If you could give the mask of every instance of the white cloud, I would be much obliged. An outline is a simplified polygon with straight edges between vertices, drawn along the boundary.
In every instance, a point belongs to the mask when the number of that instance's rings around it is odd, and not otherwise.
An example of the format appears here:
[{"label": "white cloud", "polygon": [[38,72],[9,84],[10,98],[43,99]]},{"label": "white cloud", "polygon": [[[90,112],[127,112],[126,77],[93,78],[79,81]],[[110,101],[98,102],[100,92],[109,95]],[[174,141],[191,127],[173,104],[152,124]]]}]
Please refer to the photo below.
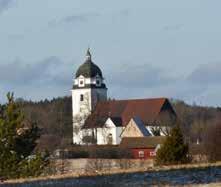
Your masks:
[{"label": "white cloud", "polygon": [[[24,62],[17,60],[11,63],[5,64],[0,64],[0,84],[3,88],[4,91],[0,93],[3,97],[7,91],[14,92],[16,97],[22,97],[26,99],[31,99],[38,100],[60,96],[69,94],[69,89],[70,91],[72,85],[72,81],[73,69],[70,67],[75,66],[71,63],[66,63],[61,60],[57,57],[49,57],[39,62],[32,64],[25,64]],[[1,98],[0,101],[4,101],[4,98]]]},{"label": "white cloud", "polygon": [[196,103],[200,105],[204,105],[221,106],[221,91],[220,87],[221,79],[221,64],[218,63],[214,64],[210,64],[202,65],[196,68],[190,75],[185,78],[177,76],[178,77],[172,77],[169,75],[162,69],[146,65],[139,66],[133,65],[118,67],[119,68],[109,72],[109,79],[111,89],[109,91],[112,97],[119,98],[134,98],[163,97],[167,97],[172,98],[181,99],[191,104]]},{"label": "white cloud", "polygon": [[75,14],[66,16],[60,19],[54,19],[50,21],[49,20],[48,26],[50,27],[54,27],[64,24],[70,24],[85,23],[92,19],[93,19],[100,16],[100,14],[96,13],[84,13],[80,14]]},{"label": "white cloud", "polygon": [[208,64],[205,64],[201,65],[196,69],[192,72],[192,73],[188,78],[188,80],[194,83],[202,85],[216,84],[220,84],[221,82],[221,63],[212,63]]},{"label": "white cloud", "polygon": [[[181,99],[191,104],[195,102],[202,105],[211,105],[216,106],[221,105],[221,89],[219,89],[221,81],[221,64],[208,64],[197,67],[187,78],[178,77],[172,77],[164,70],[147,64],[139,65],[133,65],[128,63],[127,65],[120,65],[106,69],[106,72],[102,72],[106,75],[106,83],[108,88],[109,96],[116,98],[137,98],[160,97],[165,97]],[[5,96],[7,91],[14,91],[16,97],[22,97],[26,99],[41,100],[47,98],[51,98],[66,95],[70,95],[70,90],[72,86],[73,75],[77,69],[73,62],[66,63],[57,57],[50,57],[33,64],[28,64],[24,65],[24,62],[18,60],[11,63],[0,65],[0,74],[1,96]],[[5,99],[1,98],[2,102]]]},{"label": "white cloud", "polygon": [[0,0],[0,13],[1,13],[9,8],[10,8],[10,6],[16,1],[14,0]]}]

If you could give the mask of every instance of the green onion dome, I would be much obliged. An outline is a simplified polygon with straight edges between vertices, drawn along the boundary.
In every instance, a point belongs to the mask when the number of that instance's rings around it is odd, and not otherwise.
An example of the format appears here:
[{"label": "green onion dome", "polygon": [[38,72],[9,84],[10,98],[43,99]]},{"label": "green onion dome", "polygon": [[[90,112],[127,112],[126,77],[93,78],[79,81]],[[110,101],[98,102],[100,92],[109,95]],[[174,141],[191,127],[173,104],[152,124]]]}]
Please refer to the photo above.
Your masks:
[{"label": "green onion dome", "polygon": [[103,75],[102,77],[102,72],[98,66],[92,62],[91,58],[91,54],[88,48],[86,56],[86,60],[78,69],[75,76],[76,78],[80,76],[81,75],[85,77],[85,78],[89,78],[96,77],[98,74],[102,79]]}]

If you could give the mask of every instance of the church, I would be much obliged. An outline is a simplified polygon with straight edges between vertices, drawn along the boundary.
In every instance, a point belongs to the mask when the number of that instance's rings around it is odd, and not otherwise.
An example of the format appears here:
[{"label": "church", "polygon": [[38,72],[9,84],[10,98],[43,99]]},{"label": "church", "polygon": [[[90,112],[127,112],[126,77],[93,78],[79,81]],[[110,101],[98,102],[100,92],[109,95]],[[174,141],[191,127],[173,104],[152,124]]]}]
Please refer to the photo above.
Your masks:
[{"label": "church", "polygon": [[72,88],[72,100],[73,122],[73,144],[77,144],[81,145],[90,144],[105,145],[109,144],[118,146],[123,138],[134,137],[163,136],[168,134],[172,124],[176,121],[177,116],[168,98],[135,99],[131,100],[112,100],[107,97],[107,89],[101,69],[92,61],[92,57],[89,48],[86,54],[85,61],[78,69],[75,74],[73,87]]}]

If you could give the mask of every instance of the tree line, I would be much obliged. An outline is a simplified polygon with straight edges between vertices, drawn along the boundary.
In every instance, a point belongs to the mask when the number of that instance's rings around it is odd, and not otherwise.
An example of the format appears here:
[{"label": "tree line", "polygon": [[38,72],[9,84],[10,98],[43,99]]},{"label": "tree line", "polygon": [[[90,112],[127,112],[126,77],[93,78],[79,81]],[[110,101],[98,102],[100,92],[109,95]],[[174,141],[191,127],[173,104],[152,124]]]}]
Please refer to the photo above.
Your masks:
[{"label": "tree line", "polygon": [[[72,135],[73,131],[72,122],[72,105],[71,96],[62,97],[50,100],[46,100],[37,102],[29,101],[25,101],[21,99],[18,99],[17,102],[21,107],[27,119],[31,121],[36,123],[41,130],[41,136],[38,142],[37,149],[46,149],[52,151],[58,148],[65,147],[72,144]],[[217,107],[206,107],[194,105],[190,105],[180,100],[176,100],[170,99],[171,103],[175,111],[180,122],[180,126],[184,137],[185,142],[186,142],[190,145],[198,143],[203,143],[207,147],[209,143],[215,145],[217,145],[212,143],[219,140],[220,133],[217,129],[221,129],[221,122],[220,118],[221,114],[221,108]]]},{"label": "tree line", "polygon": [[[35,176],[40,175],[47,164],[48,155],[46,150],[52,153],[55,149],[71,147],[72,143],[72,135],[73,131],[72,122],[72,106],[71,97],[63,97],[54,99],[50,101],[47,100],[36,102],[19,99],[14,100],[13,94],[7,94],[8,101],[5,105],[0,105],[0,176],[4,176],[10,178],[28,176]],[[221,160],[221,147],[220,149],[221,139],[220,137],[221,133],[221,109],[218,107],[205,107],[193,105],[189,105],[182,101],[170,100],[177,114],[179,123],[179,129],[175,128],[163,147],[159,153],[159,157],[165,158],[166,153],[170,159],[162,162],[167,163],[171,160],[176,163],[182,155],[188,156],[187,151],[196,145],[201,145],[197,148],[198,154],[204,154],[208,156],[209,160],[214,161]],[[93,153],[100,154],[98,151],[91,151]],[[178,141],[181,147],[176,146]],[[186,162],[187,156],[182,159]],[[121,155],[119,151],[115,155]],[[112,149],[111,152],[115,153]],[[173,149],[175,147],[178,149]]]}]

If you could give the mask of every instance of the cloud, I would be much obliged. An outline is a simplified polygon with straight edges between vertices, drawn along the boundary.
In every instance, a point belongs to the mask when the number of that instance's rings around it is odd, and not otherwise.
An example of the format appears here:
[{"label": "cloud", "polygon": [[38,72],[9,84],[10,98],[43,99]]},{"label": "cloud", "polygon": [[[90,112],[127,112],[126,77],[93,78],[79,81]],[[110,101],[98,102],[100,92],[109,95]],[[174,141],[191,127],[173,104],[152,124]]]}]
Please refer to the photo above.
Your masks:
[{"label": "cloud", "polygon": [[167,92],[168,87],[177,83],[178,82],[177,78],[170,75],[166,70],[156,67],[155,67],[150,64],[141,64],[143,65],[128,63],[109,68],[104,73],[106,76],[106,81],[108,89],[109,96],[113,98],[120,99],[138,98],[159,97],[172,97],[171,92]]},{"label": "cloud", "polygon": [[88,21],[88,17],[84,15],[71,15],[73,16],[68,16],[62,19],[61,22],[68,23],[84,22],[86,22]]},{"label": "cloud", "polygon": [[67,16],[60,19],[54,19],[50,21],[49,21],[48,25],[50,26],[48,27],[53,27],[63,24],[70,24],[85,23],[92,19],[93,19],[100,16],[100,14],[96,13],[83,13],[81,14],[76,14]]},{"label": "cloud", "polygon": [[107,78],[107,84],[111,97],[124,99],[129,98],[137,98],[160,97],[165,97],[172,98],[181,99],[189,103],[189,104],[196,103],[200,105],[219,106],[221,105],[221,90],[220,86],[221,80],[221,63],[212,63],[210,64],[202,65],[198,66],[195,70],[186,77],[181,77],[180,75],[172,76],[169,75],[169,72],[164,69],[159,68],[152,66],[148,64],[139,65],[133,64],[128,64],[116,67],[106,72]]},{"label": "cloud", "polygon": [[120,11],[115,14],[122,16],[126,16],[126,17],[130,15],[131,14],[131,10],[127,9],[124,9]]},{"label": "cloud", "polygon": [[[17,85],[21,85],[25,83],[35,83],[43,81],[45,83],[51,79],[54,79],[52,70],[55,70],[61,63],[61,61],[56,57],[50,57],[42,61],[31,65],[32,64],[27,64],[25,65],[19,60],[14,61],[13,63],[5,64],[0,65],[0,78],[1,82],[10,83],[16,83]],[[12,72],[14,73],[9,73]]]},{"label": "cloud", "polygon": [[25,35],[21,34],[10,34],[7,36],[9,40],[15,41],[24,39],[25,37]]},{"label": "cloud", "polygon": [[205,64],[201,65],[192,72],[188,78],[188,81],[192,82],[196,84],[204,85],[215,84],[220,84],[221,82],[221,63],[211,63],[209,64]]},{"label": "cloud", "polygon": [[[162,97],[181,99],[191,104],[194,102],[203,105],[211,105],[216,106],[221,105],[221,90],[220,86],[221,78],[221,67],[220,63],[217,63],[201,65],[195,69],[192,73],[185,78],[178,75],[172,77],[166,69],[163,69],[147,64],[140,65],[136,64],[129,63],[125,64],[108,67],[102,70],[106,79],[105,81],[108,88],[108,95],[114,98],[120,98],[124,99],[135,98]],[[5,64],[0,64],[0,92],[1,96],[5,95],[7,91],[14,91],[17,98],[18,96],[26,99],[41,100],[46,98],[51,99],[51,98],[66,95],[70,95],[70,90],[73,83],[73,76],[77,68],[73,62],[65,62],[57,57],[49,57],[36,63],[28,64],[20,60],[15,60],[14,62]],[[4,101],[1,97],[0,101]]]},{"label": "cloud", "polygon": [[110,71],[109,72],[109,76],[110,80],[109,81],[113,83],[117,86],[122,87],[144,88],[150,87],[148,88],[150,88],[159,86],[165,84],[169,83],[173,78],[166,74],[162,69],[154,67],[149,64],[144,64],[140,65],[134,64],[124,64],[124,65],[116,67]]},{"label": "cloud", "polygon": [[11,7],[11,5],[16,1],[14,0],[0,0],[0,13],[1,13]]},{"label": "cloud", "polygon": [[165,87],[165,86],[157,88],[156,92],[164,94],[174,98],[182,99],[187,102],[191,104],[196,103],[200,105],[219,106],[221,106],[221,90],[220,86],[221,80],[221,63],[208,63],[210,64],[206,64],[200,65],[191,73],[185,78],[184,78],[177,76],[177,81],[168,83],[168,86]]},{"label": "cloud", "polygon": [[163,30],[168,31],[176,31],[182,29],[184,25],[182,24],[176,24],[174,25],[167,25],[163,27]]},{"label": "cloud", "polygon": [[7,91],[14,91],[17,97],[22,97],[26,99],[40,100],[45,98],[49,98],[56,97],[62,95],[68,95],[72,85],[72,81],[73,69],[69,67],[74,67],[73,63],[66,63],[61,60],[57,57],[49,57],[33,64],[24,64],[24,62],[17,60],[11,63],[3,64],[0,65],[0,84],[4,90],[4,94],[2,91],[0,95],[5,95]]}]

